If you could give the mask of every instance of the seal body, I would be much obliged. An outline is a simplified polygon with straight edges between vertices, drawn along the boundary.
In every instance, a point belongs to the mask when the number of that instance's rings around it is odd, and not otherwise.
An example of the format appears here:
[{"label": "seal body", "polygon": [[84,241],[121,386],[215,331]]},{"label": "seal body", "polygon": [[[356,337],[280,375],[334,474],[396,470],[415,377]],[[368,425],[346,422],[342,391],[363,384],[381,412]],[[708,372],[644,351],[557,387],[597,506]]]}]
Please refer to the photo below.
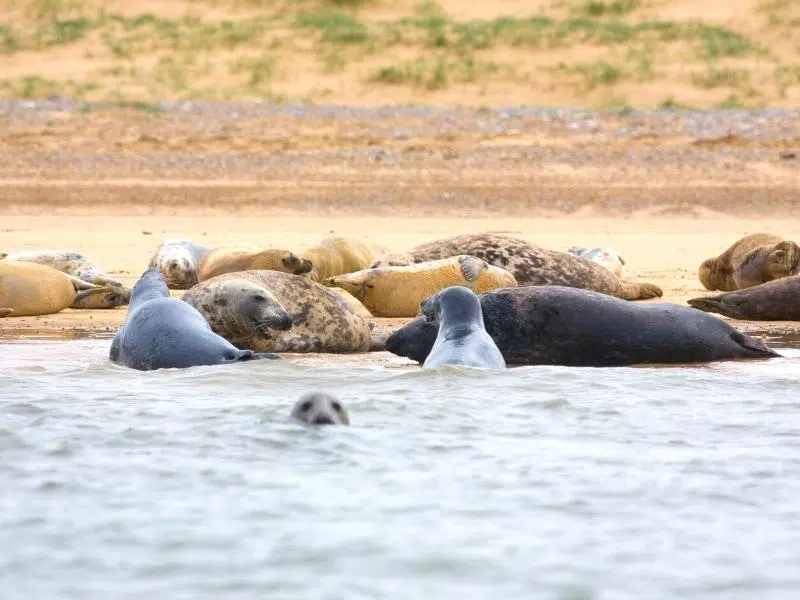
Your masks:
[{"label": "seal body", "polygon": [[638,300],[659,297],[664,293],[654,284],[623,281],[597,263],[569,253],[544,249],[517,238],[491,234],[467,234],[433,241],[415,247],[403,254],[394,254],[384,257],[378,264],[411,262],[415,263],[446,258],[450,256],[465,254],[480,258],[490,264],[506,269],[514,276],[518,286],[545,285],[558,285],[592,290],[628,300]]},{"label": "seal body", "polygon": [[255,358],[278,358],[273,355],[256,355],[250,350],[240,350],[219,335],[215,334],[201,314],[190,305],[170,297],[167,285],[159,270],[151,268],[144,272],[133,288],[128,313],[125,321],[113,338],[109,356],[112,361],[134,369],[151,370],[166,368],[185,368],[193,366],[222,364]]},{"label": "seal body", "polygon": [[[707,362],[719,360],[768,358],[779,355],[758,339],[745,335],[718,318],[686,307],[667,303],[635,304],[595,292],[560,286],[529,286],[491,291],[479,296],[486,329],[509,364],[528,365],[599,366],[619,366],[641,364],[673,364]],[[385,347],[390,352],[423,363],[434,345],[438,325],[419,316],[387,339]]]},{"label": "seal body", "polygon": [[304,395],[298,399],[293,408],[291,414],[292,418],[309,425],[350,425],[349,413],[339,400],[329,394],[322,392],[313,392]]},{"label": "seal body", "polygon": [[[243,272],[224,274],[202,282],[184,294],[182,300],[194,307],[207,319],[213,330],[239,347],[276,352],[328,352],[332,353],[365,352],[370,348],[370,328],[366,320],[337,292],[312,281],[306,277],[266,270],[251,270]],[[236,302],[239,293],[235,286],[224,288],[230,282],[238,282],[237,285],[252,284],[267,293],[292,317],[292,327],[278,332],[271,329],[265,337],[264,330],[251,327],[242,329]]]},{"label": "seal body", "polygon": [[585,248],[577,246],[570,247],[568,252],[575,255],[591,261],[596,262],[621,279],[625,277],[625,262],[622,256],[616,249],[607,247],[589,248]]},{"label": "seal body", "polygon": [[34,316],[55,313],[72,306],[79,308],[105,307],[115,300],[109,296],[117,295],[116,301],[120,301],[118,288],[99,287],[70,276],[48,266],[35,263],[4,260],[0,260],[0,309],[4,309],[5,316]]},{"label": "seal body", "polygon": [[791,276],[743,289],[712,296],[699,297],[687,301],[691,307],[707,312],[717,313],[732,318],[745,320],[764,321],[800,321],[800,276]]},{"label": "seal body", "polygon": [[380,317],[411,317],[417,315],[422,301],[441,290],[451,286],[459,285],[467,287],[477,293],[500,287],[516,286],[516,281],[513,275],[504,269],[490,265],[485,261],[472,256],[463,255],[444,259],[425,262],[403,267],[379,267],[330,278],[329,282],[347,291],[364,304],[372,315]]},{"label": "seal body", "polygon": [[497,369],[503,369],[506,365],[503,357],[493,340],[485,330],[480,302],[475,293],[465,287],[448,287],[424,302],[421,308],[424,318],[430,321],[438,321],[438,330],[436,338],[429,354],[424,361],[423,368],[435,368],[446,365],[456,365]]},{"label": "seal body", "polygon": [[746,288],[800,273],[800,247],[794,242],[772,234],[757,233],[746,236],[739,240],[717,257],[709,258],[702,263],[698,271],[698,277],[703,286],[709,290],[732,291]]},{"label": "seal body", "polygon": [[250,270],[272,270],[296,274],[308,273],[311,269],[311,262],[300,258],[288,250],[276,249],[262,249],[255,246],[245,245],[230,245],[212,249],[205,253],[199,261],[197,268],[197,281],[204,281],[220,274]]},{"label": "seal body", "polygon": [[207,246],[198,245],[187,239],[170,238],[164,241],[154,250],[149,262],[149,268],[156,268],[161,272],[170,289],[188,289],[198,283],[197,276],[197,266],[202,258],[211,248]]},{"label": "seal body", "polygon": [[372,244],[341,236],[333,236],[323,239],[320,243],[301,252],[302,259],[310,261],[312,266],[308,276],[312,280],[323,284],[330,278],[338,275],[355,272],[368,268],[375,259],[385,253],[386,249],[376,244]]}]

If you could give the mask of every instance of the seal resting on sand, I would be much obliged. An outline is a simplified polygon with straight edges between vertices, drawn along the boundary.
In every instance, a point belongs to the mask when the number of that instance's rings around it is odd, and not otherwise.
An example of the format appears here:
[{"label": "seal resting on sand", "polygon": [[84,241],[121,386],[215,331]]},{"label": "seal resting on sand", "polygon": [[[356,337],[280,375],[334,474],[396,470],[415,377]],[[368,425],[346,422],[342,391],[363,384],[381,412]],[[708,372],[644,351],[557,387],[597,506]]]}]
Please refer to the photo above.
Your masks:
[{"label": "seal resting on sand", "polygon": [[251,270],[272,270],[296,274],[301,274],[309,272],[312,266],[310,261],[301,259],[290,251],[279,249],[264,249],[249,245],[242,244],[217,247],[205,253],[199,261],[197,267],[197,280],[201,282],[221,274]]},{"label": "seal resting on sand", "polygon": [[760,321],[800,321],[800,276],[791,276],[768,282],[741,290],[733,291],[713,296],[700,297],[688,300],[688,304],[695,309],[719,314],[736,319]]},{"label": "seal resting on sand", "polygon": [[457,255],[469,255],[484,259],[487,263],[506,269],[515,277],[518,286],[547,285],[559,285],[596,291],[627,300],[637,300],[661,297],[663,292],[658,286],[648,283],[625,282],[595,262],[587,260],[570,253],[544,249],[517,238],[491,234],[467,234],[438,240],[419,245],[404,254],[388,254],[374,264],[379,266],[408,264],[441,259]]},{"label": "seal resting on sand", "polygon": [[185,290],[198,283],[197,276],[197,266],[202,258],[211,248],[207,246],[198,245],[187,239],[170,238],[162,242],[154,251],[149,262],[149,268],[156,268],[161,272],[169,288]]},{"label": "seal resting on sand", "polygon": [[[266,270],[252,270],[216,276],[197,285],[183,295],[182,300],[196,308],[207,319],[213,330],[238,347],[277,352],[327,352],[332,353],[365,352],[370,349],[370,327],[366,320],[354,310],[350,301],[344,299],[341,294],[312,281],[306,277]],[[277,302],[292,317],[292,328],[280,332],[270,331],[267,337],[261,327],[244,327],[237,308],[240,295],[237,285],[259,290]],[[231,281],[237,284],[228,286]]]},{"label": "seal resting on sand", "polygon": [[362,302],[372,315],[379,317],[412,317],[419,313],[420,303],[437,292],[451,286],[462,285],[478,293],[501,287],[516,286],[515,278],[506,270],[488,264],[479,258],[463,255],[445,259],[425,262],[403,267],[383,267],[368,269],[331,278],[328,282],[345,290]]},{"label": "seal resting on sand", "polygon": [[119,288],[111,287],[99,287],[71,276],[45,265],[26,262],[0,260],[0,316],[12,316],[17,317],[42,315],[55,313],[69,307],[78,308],[103,308],[119,306],[121,299]]},{"label": "seal resting on sand", "polygon": [[324,284],[329,278],[339,275],[359,271],[367,268],[376,258],[385,254],[386,249],[379,245],[362,242],[351,238],[339,236],[333,236],[324,239],[317,244],[300,252],[301,258],[311,262],[312,268],[308,275],[311,280]]},{"label": "seal resting on sand", "polygon": [[[530,286],[490,291],[479,296],[486,328],[508,364],[526,365],[609,366],[692,363],[731,359],[754,359],[780,356],[761,341],[738,331],[720,319],[686,307],[667,303],[635,304],[595,292],[560,286]],[[385,347],[389,352],[424,363],[437,337],[437,323],[418,317],[387,338]]]},{"label": "seal resting on sand", "polygon": [[438,322],[437,336],[431,349],[423,364],[423,368],[435,368],[446,365],[456,365],[497,369],[505,368],[505,361],[493,340],[485,330],[480,301],[475,293],[465,287],[455,286],[444,289],[422,303],[421,310],[425,319],[432,322]]},{"label": "seal resting on sand", "polygon": [[621,255],[616,249],[605,247],[591,248],[591,249],[578,246],[573,246],[568,249],[568,252],[575,255],[591,261],[596,262],[621,279],[624,279],[625,269],[625,261]]},{"label": "seal resting on sand", "polygon": [[311,392],[298,399],[293,408],[291,414],[292,418],[309,425],[350,425],[348,412],[341,402],[329,394],[321,392]]},{"label": "seal resting on sand", "polygon": [[250,350],[240,350],[223,338],[213,332],[204,317],[190,305],[170,297],[169,290],[161,272],[156,268],[147,269],[133,287],[127,316],[125,321],[113,338],[109,354],[112,361],[137,370],[152,370],[166,368],[185,368],[202,365],[216,365],[257,358],[279,358],[270,354],[256,354]]},{"label": "seal resting on sand", "polygon": [[732,291],[746,288],[800,273],[800,247],[794,242],[772,234],[756,233],[741,238],[719,256],[707,259],[701,265],[698,272],[698,277],[703,286],[709,290]]}]

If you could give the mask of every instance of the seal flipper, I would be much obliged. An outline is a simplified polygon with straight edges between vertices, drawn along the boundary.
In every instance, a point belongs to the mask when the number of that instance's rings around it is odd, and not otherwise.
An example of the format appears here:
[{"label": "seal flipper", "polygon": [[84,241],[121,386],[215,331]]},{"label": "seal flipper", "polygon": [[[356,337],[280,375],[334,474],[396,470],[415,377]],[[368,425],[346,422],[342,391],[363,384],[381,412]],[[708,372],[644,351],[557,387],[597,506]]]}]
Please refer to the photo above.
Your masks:
[{"label": "seal flipper", "polygon": [[723,312],[722,299],[723,295],[716,296],[700,297],[687,300],[687,303],[693,308],[706,312],[724,314]]},{"label": "seal flipper", "polygon": [[10,316],[14,311],[14,309],[8,308],[0,308],[0,318],[2,318]]},{"label": "seal flipper", "polygon": [[6,253],[1,253],[0,251],[0,260],[3,259],[4,259],[9,255]]},{"label": "seal flipper", "polygon": [[275,354],[267,352],[255,352],[252,350],[246,349],[248,350],[237,350],[235,354],[230,358],[225,360],[228,362],[233,362],[265,359],[272,360],[279,360],[282,358]]},{"label": "seal flipper", "polygon": [[478,279],[480,273],[487,268],[487,263],[481,259],[473,256],[463,255],[458,258],[462,273],[467,282],[473,282]]},{"label": "seal flipper", "polygon": [[369,282],[371,274],[369,270],[363,270],[357,272],[334,276],[324,280],[326,285],[339,287],[352,295],[359,301],[363,302],[366,297],[368,288],[375,287]]},{"label": "seal flipper", "polygon": [[752,336],[747,335],[738,330],[734,329],[730,335],[732,340],[739,345],[748,350],[755,356],[761,356],[765,358],[776,357],[781,357],[782,355],[771,349],[761,340]]},{"label": "seal flipper", "polygon": [[64,275],[70,279],[75,287],[76,291],[90,290],[99,288],[99,286],[89,282],[83,280],[70,274],[64,273]]},{"label": "seal flipper", "polygon": [[654,284],[646,283],[640,283],[620,281],[621,285],[619,298],[632,301],[656,298],[663,296],[663,290]]}]

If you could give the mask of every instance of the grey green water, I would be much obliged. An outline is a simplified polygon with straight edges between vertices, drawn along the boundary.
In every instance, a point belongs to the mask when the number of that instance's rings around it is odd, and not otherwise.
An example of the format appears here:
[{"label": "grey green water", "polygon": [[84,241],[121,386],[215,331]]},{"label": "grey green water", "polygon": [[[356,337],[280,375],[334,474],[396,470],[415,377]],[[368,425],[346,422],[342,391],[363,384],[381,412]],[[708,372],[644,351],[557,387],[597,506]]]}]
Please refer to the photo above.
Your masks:
[{"label": "grey green water", "polygon": [[[782,348],[788,358],[756,363],[731,362],[687,368],[579,369],[528,366],[499,373],[453,369],[435,372],[378,366],[263,362],[141,374],[107,362],[108,340],[0,342],[0,596],[3,600],[434,599],[794,599],[800,596],[800,351]],[[287,420],[293,400],[312,388],[333,391],[349,406],[352,427],[305,428]]]}]

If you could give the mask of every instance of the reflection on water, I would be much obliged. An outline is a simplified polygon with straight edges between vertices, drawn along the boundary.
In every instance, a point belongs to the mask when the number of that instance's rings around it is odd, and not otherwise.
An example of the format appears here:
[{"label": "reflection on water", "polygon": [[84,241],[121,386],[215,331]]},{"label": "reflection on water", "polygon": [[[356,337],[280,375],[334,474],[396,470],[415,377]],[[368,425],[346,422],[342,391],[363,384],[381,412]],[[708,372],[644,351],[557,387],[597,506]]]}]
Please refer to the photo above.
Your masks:
[{"label": "reflection on water", "polygon": [[[751,362],[724,362],[690,368],[613,368],[522,367],[498,373],[452,368],[425,372],[398,359],[395,369],[358,362],[332,365],[324,355],[173,371],[137,372],[107,362],[109,339],[51,340],[0,342],[0,470],[4,497],[0,520],[0,584],[4,598],[62,599],[436,598],[795,598],[800,585],[800,420],[798,414],[800,351],[781,348],[788,358]],[[294,399],[313,388],[334,392],[349,407],[352,427],[305,428],[287,420]]]}]

